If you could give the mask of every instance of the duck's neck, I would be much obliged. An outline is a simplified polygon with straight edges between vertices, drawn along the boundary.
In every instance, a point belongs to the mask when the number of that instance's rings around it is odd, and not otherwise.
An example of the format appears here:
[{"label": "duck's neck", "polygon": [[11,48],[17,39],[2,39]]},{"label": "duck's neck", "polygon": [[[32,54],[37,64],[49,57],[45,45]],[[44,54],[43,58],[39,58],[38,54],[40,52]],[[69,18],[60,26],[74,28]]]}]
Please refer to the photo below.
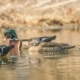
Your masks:
[{"label": "duck's neck", "polygon": [[12,55],[18,55],[19,53],[19,41],[17,40],[10,40],[9,43],[10,41],[10,45],[14,45],[14,47],[11,52]]}]

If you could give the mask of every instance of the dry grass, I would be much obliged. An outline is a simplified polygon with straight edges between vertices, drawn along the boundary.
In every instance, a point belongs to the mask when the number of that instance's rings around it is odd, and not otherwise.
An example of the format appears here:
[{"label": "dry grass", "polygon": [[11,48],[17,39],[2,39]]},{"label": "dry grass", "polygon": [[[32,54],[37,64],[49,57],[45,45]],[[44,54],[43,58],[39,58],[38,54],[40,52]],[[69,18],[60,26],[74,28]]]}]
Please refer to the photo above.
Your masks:
[{"label": "dry grass", "polygon": [[[80,20],[80,16],[79,18],[80,14],[79,10],[80,4],[79,6],[80,1],[74,2],[70,4],[66,4],[65,6],[63,5],[59,7],[51,7],[49,6],[51,5],[55,6],[54,5],[54,2],[56,5],[56,0],[51,0],[51,1],[47,3],[42,6],[34,7],[35,5],[42,4],[40,3],[44,1],[34,0],[29,1],[31,0],[5,0],[4,2],[1,0],[0,1],[0,9],[1,7],[0,12],[0,26],[9,26],[11,27],[18,26],[22,25],[20,26],[40,26],[45,24],[43,23],[48,24],[46,23],[52,24],[54,23],[55,25],[55,21],[54,20],[58,21],[58,23],[62,24],[66,23],[70,23],[73,19],[73,21],[78,20]],[[58,0],[58,2],[62,2],[67,0]],[[48,6],[51,8],[45,9],[47,8],[43,9],[46,6]]]}]

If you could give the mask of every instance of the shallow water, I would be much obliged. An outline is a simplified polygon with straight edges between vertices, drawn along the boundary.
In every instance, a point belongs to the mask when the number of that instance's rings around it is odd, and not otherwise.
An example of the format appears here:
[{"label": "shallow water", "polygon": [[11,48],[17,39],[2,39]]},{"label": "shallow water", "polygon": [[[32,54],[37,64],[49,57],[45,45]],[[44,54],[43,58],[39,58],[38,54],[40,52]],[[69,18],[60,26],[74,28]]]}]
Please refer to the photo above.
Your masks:
[{"label": "shallow water", "polygon": [[80,74],[79,76],[80,72],[80,51],[76,51],[64,52],[59,53],[57,52],[39,53],[34,52],[30,53],[30,56],[26,51],[18,57],[18,59],[13,58],[16,60],[13,62],[9,62],[10,60],[5,62],[7,63],[3,65],[0,65],[0,80],[80,80]]}]

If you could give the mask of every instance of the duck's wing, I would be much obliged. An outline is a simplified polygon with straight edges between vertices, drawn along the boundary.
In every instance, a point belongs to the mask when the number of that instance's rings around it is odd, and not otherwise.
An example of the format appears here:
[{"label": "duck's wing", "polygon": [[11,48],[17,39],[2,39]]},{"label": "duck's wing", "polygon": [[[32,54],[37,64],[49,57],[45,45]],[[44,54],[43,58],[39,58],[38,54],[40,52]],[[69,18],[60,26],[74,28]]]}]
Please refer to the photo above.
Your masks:
[{"label": "duck's wing", "polygon": [[2,54],[2,49],[7,45],[0,45],[0,54]]},{"label": "duck's wing", "polygon": [[57,38],[55,37],[57,36],[52,36],[50,37],[46,37],[42,38],[42,42],[49,42]]},{"label": "duck's wing", "polygon": [[0,48],[7,46],[5,45],[0,45]]},{"label": "duck's wing", "polygon": [[67,50],[75,48],[75,46],[61,46],[60,49],[63,50]]},{"label": "duck's wing", "polygon": [[3,56],[7,55],[9,51],[13,48],[15,47],[12,45],[10,46],[5,46],[1,48],[1,56]]}]

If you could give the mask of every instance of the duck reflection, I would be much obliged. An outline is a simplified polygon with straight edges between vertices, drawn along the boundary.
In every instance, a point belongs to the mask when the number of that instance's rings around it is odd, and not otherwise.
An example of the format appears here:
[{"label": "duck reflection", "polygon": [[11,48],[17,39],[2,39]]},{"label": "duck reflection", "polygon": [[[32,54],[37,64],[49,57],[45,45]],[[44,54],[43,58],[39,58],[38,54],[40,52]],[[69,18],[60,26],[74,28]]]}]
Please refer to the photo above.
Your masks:
[{"label": "duck reflection", "polygon": [[55,59],[64,57],[68,56],[69,52],[67,51],[55,52],[57,51],[53,51],[51,52],[28,52],[30,61],[30,63],[40,63],[42,61],[40,60],[47,59],[52,59],[57,58]]}]

